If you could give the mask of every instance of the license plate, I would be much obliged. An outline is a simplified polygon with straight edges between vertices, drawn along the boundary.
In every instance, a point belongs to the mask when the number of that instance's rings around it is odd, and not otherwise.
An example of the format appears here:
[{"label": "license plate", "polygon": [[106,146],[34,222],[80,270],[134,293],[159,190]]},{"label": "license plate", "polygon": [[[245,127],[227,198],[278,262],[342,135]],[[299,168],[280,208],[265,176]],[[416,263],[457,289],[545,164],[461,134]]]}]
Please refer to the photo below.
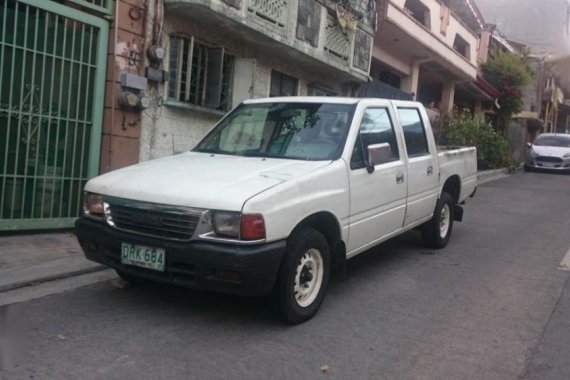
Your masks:
[{"label": "license plate", "polygon": [[154,270],[164,272],[165,262],[165,249],[161,248],[148,247],[126,243],[122,243],[121,254],[121,264],[131,265]]},{"label": "license plate", "polygon": [[545,167],[553,167],[556,165],[553,163],[548,162],[544,162],[541,164]]}]

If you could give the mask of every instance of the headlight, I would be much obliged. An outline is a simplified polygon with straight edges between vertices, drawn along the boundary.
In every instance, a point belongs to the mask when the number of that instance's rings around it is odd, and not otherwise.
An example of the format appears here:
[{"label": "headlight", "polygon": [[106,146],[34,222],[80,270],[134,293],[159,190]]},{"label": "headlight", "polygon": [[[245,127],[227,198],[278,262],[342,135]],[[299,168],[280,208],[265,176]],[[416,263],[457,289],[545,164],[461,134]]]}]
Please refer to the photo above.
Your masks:
[{"label": "headlight", "polygon": [[265,239],[266,235],[265,225],[263,216],[260,214],[243,214],[232,212],[215,211],[213,215],[213,225],[215,233],[222,236],[251,241]]},{"label": "headlight", "polygon": [[84,204],[83,208],[86,215],[102,216],[104,213],[104,205],[102,197],[100,194],[91,193],[89,192],[85,192],[84,197]]},{"label": "headlight", "polygon": [[567,153],[563,155],[563,158],[567,159],[570,158],[570,153]]},{"label": "headlight", "polygon": [[240,222],[241,216],[239,213],[225,212],[216,211],[213,216],[213,220],[214,228],[216,234],[235,238],[239,238],[240,232]]}]

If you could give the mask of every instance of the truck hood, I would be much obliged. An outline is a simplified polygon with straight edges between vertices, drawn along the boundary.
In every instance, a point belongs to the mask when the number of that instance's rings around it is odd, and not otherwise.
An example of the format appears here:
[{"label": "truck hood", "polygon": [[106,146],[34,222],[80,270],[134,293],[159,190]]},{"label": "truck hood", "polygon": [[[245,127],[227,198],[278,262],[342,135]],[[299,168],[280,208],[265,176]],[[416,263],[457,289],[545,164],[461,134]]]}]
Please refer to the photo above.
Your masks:
[{"label": "truck hood", "polygon": [[87,191],[115,197],[169,205],[219,210],[240,211],[247,200],[259,193],[294,178],[311,172],[329,164],[331,161],[311,161],[220,155],[205,153],[188,152],[183,154],[144,162],[108,173],[94,178],[87,182],[85,189]]}]

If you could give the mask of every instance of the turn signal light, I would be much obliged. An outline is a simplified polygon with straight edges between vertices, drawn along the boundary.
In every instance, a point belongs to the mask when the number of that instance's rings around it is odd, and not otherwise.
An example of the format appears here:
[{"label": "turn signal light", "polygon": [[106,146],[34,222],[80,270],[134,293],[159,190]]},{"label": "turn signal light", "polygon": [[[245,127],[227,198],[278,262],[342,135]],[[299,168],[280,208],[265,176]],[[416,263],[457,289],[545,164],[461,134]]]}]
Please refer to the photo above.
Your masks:
[{"label": "turn signal light", "polygon": [[240,236],[242,240],[258,240],[265,239],[266,235],[264,220],[262,214],[241,214]]}]

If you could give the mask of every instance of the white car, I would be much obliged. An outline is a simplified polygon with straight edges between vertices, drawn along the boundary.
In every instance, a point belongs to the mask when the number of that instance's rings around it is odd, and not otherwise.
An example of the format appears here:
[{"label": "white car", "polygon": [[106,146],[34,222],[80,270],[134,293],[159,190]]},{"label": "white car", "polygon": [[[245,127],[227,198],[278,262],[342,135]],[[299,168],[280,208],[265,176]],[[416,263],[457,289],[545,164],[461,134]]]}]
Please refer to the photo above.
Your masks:
[{"label": "white car", "polygon": [[191,288],[254,296],[270,294],[280,314],[290,323],[300,323],[312,317],[321,306],[332,271],[343,270],[346,260],[386,240],[411,229],[420,229],[426,244],[434,248],[443,248],[450,239],[454,220],[461,220],[463,212],[460,204],[476,190],[476,148],[451,148],[438,152],[425,110],[420,103],[388,100],[321,97],[287,97],[246,101],[224,117],[191,152],[141,163],[91,179],[85,186],[85,216],[76,221],[76,233],[87,258],[112,267],[124,278],[130,280],[139,278],[171,283]]},{"label": "white car", "polygon": [[536,170],[545,169],[550,170],[570,172],[570,134],[561,134],[545,133],[539,135],[533,142],[527,144],[528,151],[525,166],[525,170]]}]

